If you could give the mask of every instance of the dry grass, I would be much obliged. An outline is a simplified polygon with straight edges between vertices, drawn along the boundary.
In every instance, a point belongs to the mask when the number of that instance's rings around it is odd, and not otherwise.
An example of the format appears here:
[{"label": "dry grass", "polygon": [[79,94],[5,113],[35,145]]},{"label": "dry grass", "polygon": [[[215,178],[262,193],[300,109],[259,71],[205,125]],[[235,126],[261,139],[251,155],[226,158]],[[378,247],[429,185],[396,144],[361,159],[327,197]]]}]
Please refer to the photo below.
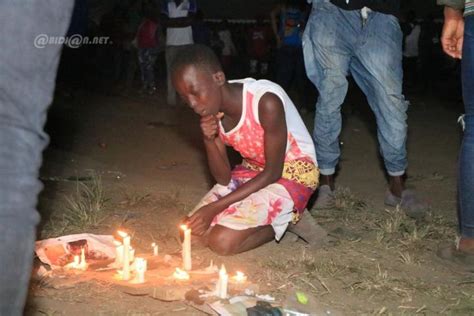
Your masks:
[{"label": "dry grass", "polygon": [[66,206],[63,215],[63,220],[68,226],[75,227],[79,229],[83,229],[96,226],[102,222],[105,218],[105,206],[107,201],[100,176],[95,173],[92,173],[92,180],[89,182],[76,182],[76,191],[71,195],[65,197],[66,201]]},{"label": "dry grass", "polygon": [[361,210],[365,209],[367,205],[364,201],[356,196],[347,188],[339,188],[334,191],[333,199],[331,205],[331,209],[333,209],[344,212],[348,211]]}]

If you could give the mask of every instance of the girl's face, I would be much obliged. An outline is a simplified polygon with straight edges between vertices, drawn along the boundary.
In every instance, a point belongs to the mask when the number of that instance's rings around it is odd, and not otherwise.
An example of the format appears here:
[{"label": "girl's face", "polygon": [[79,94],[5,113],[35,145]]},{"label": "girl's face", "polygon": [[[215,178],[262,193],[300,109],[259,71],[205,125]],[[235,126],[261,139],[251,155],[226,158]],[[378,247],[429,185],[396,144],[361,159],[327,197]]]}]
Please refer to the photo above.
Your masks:
[{"label": "girl's face", "polygon": [[221,88],[223,81],[221,80],[222,72],[212,73],[202,67],[197,67],[193,65],[189,65],[183,67],[174,73],[172,80],[175,87],[178,93],[183,100],[187,104],[200,116],[214,115],[218,113],[222,100]]}]

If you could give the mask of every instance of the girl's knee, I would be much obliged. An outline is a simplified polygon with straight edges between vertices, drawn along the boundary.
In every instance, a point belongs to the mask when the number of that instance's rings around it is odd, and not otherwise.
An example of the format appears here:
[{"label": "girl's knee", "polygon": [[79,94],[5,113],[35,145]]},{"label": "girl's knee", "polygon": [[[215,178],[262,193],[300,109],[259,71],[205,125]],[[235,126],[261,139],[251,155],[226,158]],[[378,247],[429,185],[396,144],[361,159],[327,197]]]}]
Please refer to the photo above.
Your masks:
[{"label": "girl's knee", "polygon": [[208,242],[208,245],[211,250],[219,255],[223,256],[227,256],[232,255],[237,253],[237,243],[235,239],[229,232],[222,229],[213,229],[210,234]]}]

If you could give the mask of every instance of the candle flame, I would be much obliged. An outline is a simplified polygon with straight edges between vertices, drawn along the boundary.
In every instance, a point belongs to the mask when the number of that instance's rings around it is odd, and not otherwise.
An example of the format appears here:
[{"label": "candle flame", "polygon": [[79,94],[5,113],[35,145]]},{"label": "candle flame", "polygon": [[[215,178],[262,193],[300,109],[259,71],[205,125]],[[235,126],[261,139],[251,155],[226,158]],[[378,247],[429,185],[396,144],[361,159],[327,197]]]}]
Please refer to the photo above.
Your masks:
[{"label": "candle flame", "polygon": [[221,268],[219,272],[220,275],[226,275],[227,273],[224,265],[222,263]]},{"label": "candle flame", "polygon": [[155,247],[156,245],[156,243],[154,241],[151,245],[151,247]]},{"label": "candle flame", "polygon": [[190,278],[189,274],[185,271],[177,267],[173,275],[176,279],[183,280],[189,280]]},{"label": "candle flame", "polygon": [[237,282],[245,282],[247,280],[247,276],[242,272],[241,271],[237,271],[235,276],[233,276],[233,279]]},{"label": "candle flame", "polygon": [[117,232],[120,237],[124,238],[128,236],[128,234],[127,233],[122,231],[119,231]]},{"label": "candle flame", "polygon": [[184,231],[186,231],[188,229],[187,225],[183,224],[184,225],[180,225],[180,228]]}]

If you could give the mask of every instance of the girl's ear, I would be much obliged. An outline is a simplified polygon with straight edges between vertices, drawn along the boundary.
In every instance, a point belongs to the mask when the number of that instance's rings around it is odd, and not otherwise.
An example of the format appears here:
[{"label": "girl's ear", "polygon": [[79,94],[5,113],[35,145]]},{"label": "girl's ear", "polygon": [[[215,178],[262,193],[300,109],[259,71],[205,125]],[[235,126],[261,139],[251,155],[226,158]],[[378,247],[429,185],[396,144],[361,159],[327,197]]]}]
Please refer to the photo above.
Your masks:
[{"label": "girl's ear", "polygon": [[213,74],[213,78],[214,82],[218,84],[220,86],[224,85],[226,83],[226,79],[225,75],[223,71],[219,71]]}]

